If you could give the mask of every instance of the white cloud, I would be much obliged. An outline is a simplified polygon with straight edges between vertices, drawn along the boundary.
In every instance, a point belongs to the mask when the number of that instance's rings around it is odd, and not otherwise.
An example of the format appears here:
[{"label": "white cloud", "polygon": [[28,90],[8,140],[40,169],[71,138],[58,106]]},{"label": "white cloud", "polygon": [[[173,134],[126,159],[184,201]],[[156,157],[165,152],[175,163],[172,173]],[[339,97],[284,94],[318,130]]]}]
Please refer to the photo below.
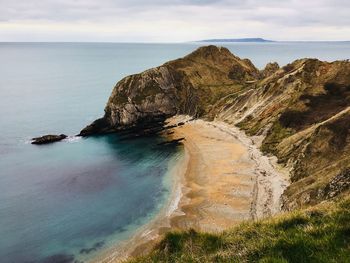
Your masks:
[{"label": "white cloud", "polygon": [[156,41],[163,42],[186,41],[210,38],[262,37],[279,40],[350,40],[350,0],[286,0],[282,1],[276,0],[259,1],[255,0],[147,0],[131,0],[127,1],[117,0],[25,0],[0,0],[0,41]]}]

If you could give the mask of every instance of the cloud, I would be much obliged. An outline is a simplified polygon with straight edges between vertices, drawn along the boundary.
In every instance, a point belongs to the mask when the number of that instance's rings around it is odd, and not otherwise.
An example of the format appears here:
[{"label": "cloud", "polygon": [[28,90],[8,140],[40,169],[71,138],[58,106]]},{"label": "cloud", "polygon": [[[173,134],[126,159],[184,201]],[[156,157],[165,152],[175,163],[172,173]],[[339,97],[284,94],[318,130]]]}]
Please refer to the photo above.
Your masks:
[{"label": "cloud", "polygon": [[163,42],[184,41],[207,38],[238,37],[262,37],[283,40],[295,39],[300,40],[350,40],[350,0],[264,0],[158,0],[45,0],[0,0],[0,41],[127,41],[159,41]]}]

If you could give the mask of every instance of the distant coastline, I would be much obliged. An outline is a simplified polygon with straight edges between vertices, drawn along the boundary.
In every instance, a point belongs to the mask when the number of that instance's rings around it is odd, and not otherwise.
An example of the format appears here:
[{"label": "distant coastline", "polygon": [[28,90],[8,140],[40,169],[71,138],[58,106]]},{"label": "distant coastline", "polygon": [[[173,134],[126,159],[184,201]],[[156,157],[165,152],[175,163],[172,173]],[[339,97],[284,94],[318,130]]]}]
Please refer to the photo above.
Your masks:
[{"label": "distant coastline", "polygon": [[266,42],[277,42],[273,40],[262,39],[264,38],[238,38],[236,39],[208,39],[197,41],[198,42],[204,42],[208,43],[213,42],[234,42],[243,43],[250,42],[254,43],[259,42],[265,43]]}]

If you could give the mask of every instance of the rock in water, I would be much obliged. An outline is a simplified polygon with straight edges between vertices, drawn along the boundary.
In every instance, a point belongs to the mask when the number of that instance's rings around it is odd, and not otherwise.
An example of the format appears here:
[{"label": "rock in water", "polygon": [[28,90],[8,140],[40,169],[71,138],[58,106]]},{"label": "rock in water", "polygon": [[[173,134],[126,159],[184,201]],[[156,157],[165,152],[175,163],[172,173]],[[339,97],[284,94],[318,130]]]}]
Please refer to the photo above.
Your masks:
[{"label": "rock in water", "polygon": [[33,138],[31,143],[34,144],[38,144],[38,145],[42,144],[46,144],[56,142],[64,139],[68,137],[66,136],[68,135],[62,134],[58,135],[47,135],[39,137]]}]

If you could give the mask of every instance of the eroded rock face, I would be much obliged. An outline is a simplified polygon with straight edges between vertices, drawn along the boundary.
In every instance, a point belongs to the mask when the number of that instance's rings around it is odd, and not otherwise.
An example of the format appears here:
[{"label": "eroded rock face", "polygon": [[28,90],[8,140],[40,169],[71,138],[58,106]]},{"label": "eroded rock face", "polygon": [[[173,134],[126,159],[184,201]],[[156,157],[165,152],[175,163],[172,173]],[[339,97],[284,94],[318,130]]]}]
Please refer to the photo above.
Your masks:
[{"label": "eroded rock face", "polygon": [[168,62],[159,67],[147,70],[139,74],[132,75],[125,78],[118,82],[114,88],[106,106],[104,117],[85,128],[79,135],[86,135],[114,131],[137,125],[140,123],[149,122],[155,119],[157,120],[179,114],[187,114],[199,117],[208,116],[208,113],[219,98],[227,94],[241,90],[244,86],[246,81],[255,80],[260,76],[260,73],[249,60],[243,60],[235,56],[227,49],[214,46],[208,46],[200,48],[183,58]]},{"label": "eroded rock face", "polygon": [[51,143],[59,141],[64,139],[68,137],[66,136],[68,135],[62,134],[58,135],[47,135],[39,137],[33,138],[31,144],[38,144],[38,145]]},{"label": "eroded rock face", "polygon": [[114,89],[112,93],[105,109],[105,117],[111,126],[130,126],[147,118],[155,118],[171,116],[180,111],[179,106],[179,101],[177,88],[181,85],[186,85],[181,77],[175,81],[175,73],[163,65],[162,67],[157,68],[146,71],[140,74],[129,76],[119,82]]}]

